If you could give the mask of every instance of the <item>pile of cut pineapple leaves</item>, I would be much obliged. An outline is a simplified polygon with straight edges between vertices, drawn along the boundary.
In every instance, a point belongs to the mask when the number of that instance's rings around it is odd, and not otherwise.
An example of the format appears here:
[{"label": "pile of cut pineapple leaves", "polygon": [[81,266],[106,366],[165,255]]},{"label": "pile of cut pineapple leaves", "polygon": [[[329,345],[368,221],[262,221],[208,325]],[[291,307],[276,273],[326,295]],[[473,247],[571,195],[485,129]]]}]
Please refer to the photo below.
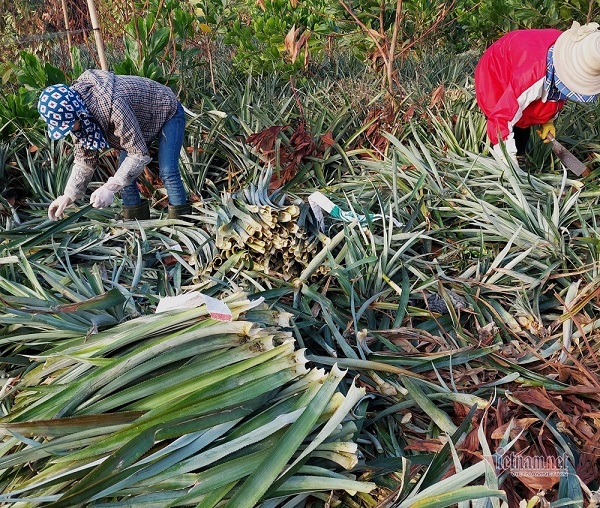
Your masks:
[{"label": "pile of cut pineapple leaves", "polygon": [[[427,91],[439,83],[414,84],[422,94],[391,102],[381,97],[361,102],[365,115],[356,114],[359,98],[330,87],[294,91],[304,106],[300,115],[288,86],[266,100],[261,91],[274,89],[259,80],[246,82],[238,103],[205,104],[189,122],[181,172],[194,200],[194,215],[180,220],[166,219],[163,188],[148,173],[142,180],[143,191],[154,201],[151,220],[124,222],[118,218],[119,204],[101,211],[79,203],[57,223],[46,220],[47,203],[60,192],[70,168],[68,142],[47,144],[41,131],[2,145],[4,166],[19,171],[31,193],[25,204],[3,201],[0,300],[1,387],[0,502],[17,506],[377,507],[510,506],[550,502],[552,506],[596,506],[600,431],[598,334],[600,244],[596,220],[600,208],[595,146],[581,110],[564,112],[559,135],[566,143],[580,137],[574,151],[588,162],[593,174],[581,181],[566,172],[544,144],[535,142],[526,169],[509,167],[486,153],[484,120],[475,105],[471,87],[446,86],[445,99],[428,102]],[[224,301],[232,312],[231,321],[212,316],[206,306],[156,313],[159,299],[196,291]],[[563,467],[544,475],[516,475],[493,460],[501,453],[532,459],[564,457]],[[307,199],[318,190],[346,214],[314,210]],[[246,143],[248,136],[268,133],[276,132],[279,141],[270,146]],[[114,166],[114,155],[106,154],[99,180]],[[296,160],[289,156],[310,141],[312,149]]]}]

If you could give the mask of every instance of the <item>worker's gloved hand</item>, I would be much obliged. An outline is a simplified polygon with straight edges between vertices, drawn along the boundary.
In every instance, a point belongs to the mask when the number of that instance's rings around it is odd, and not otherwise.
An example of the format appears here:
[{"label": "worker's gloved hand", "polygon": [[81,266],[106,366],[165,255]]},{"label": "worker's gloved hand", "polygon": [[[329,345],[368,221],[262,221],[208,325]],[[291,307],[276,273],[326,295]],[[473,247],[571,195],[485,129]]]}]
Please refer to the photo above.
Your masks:
[{"label": "worker's gloved hand", "polygon": [[541,129],[536,131],[537,133],[542,139],[545,143],[549,143],[550,139],[547,138],[550,133],[552,137],[556,137],[556,130],[552,119],[542,125]]},{"label": "worker's gloved hand", "polygon": [[104,208],[110,206],[114,199],[114,193],[122,189],[125,186],[119,180],[112,176],[107,182],[91,194],[90,198],[90,202],[94,208]]},{"label": "worker's gloved hand", "polygon": [[90,202],[94,208],[104,208],[109,206],[113,202],[114,198],[114,192],[107,188],[105,184],[91,194]]},{"label": "worker's gloved hand", "polygon": [[48,210],[48,215],[49,219],[53,220],[57,220],[63,218],[64,214],[64,210],[73,203],[73,200],[69,197],[65,195],[60,196],[51,203]]}]

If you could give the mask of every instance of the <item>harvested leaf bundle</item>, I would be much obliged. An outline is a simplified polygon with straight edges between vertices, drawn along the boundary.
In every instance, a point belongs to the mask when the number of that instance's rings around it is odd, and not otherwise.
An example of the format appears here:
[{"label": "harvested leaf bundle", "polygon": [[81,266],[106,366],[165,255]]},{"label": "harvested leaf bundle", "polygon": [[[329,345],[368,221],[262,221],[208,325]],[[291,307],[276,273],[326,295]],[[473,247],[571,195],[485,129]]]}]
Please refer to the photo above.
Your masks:
[{"label": "harvested leaf bundle", "polygon": [[356,426],[347,415],[365,392],[352,384],[345,397],[336,389],[345,374],[336,367],[330,372],[307,368],[303,351],[296,351],[291,333],[284,329],[286,315],[263,312],[260,300],[250,301],[241,293],[224,299],[232,313],[232,321],[222,322],[210,318],[205,307],[140,317],[90,336],[69,338],[35,359],[38,363],[14,385],[14,406],[0,424],[4,436],[0,502],[48,503],[55,508],[94,502],[94,506],[215,506],[225,499],[227,507],[253,507],[263,499],[296,496],[303,492],[326,490],[370,491],[374,486],[342,473],[357,463]]},{"label": "harvested leaf bundle", "polygon": [[[289,280],[299,275],[308,265],[322,246],[316,229],[311,222],[310,212],[307,206],[300,201],[292,203],[285,195],[276,205],[267,196],[250,187],[241,195],[225,195],[222,204],[218,209],[215,233],[215,245],[219,251],[212,264],[212,268],[217,268],[226,260],[235,255],[239,255],[245,264],[265,272],[279,275],[285,280]],[[326,270],[326,266],[320,266],[318,272],[323,274]]]}]

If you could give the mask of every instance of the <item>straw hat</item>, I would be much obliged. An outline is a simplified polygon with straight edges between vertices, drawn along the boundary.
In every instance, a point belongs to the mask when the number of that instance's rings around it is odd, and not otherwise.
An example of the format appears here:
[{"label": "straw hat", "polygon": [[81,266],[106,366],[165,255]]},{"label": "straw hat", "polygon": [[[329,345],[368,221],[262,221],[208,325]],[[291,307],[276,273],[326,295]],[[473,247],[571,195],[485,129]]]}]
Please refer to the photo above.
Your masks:
[{"label": "straw hat", "polygon": [[600,93],[600,32],[598,23],[591,23],[581,26],[578,22],[574,21],[571,28],[560,35],[555,43],[553,56],[555,71],[562,82],[573,92],[584,95],[594,95]]}]

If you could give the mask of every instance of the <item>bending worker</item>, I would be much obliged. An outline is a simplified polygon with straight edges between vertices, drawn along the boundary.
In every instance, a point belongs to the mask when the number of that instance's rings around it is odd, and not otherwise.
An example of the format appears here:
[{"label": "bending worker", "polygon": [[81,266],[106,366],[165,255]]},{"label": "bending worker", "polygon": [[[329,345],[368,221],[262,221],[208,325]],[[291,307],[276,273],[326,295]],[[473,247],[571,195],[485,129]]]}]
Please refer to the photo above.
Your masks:
[{"label": "bending worker", "polygon": [[554,137],[556,133],[553,121],[568,99],[578,102],[593,102],[600,91],[600,33],[597,22],[581,26],[578,22],[573,22],[572,27],[564,32],[554,29],[533,29],[512,31],[500,38],[485,51],[475,70],[475,86],[477,102],[487,118],[487,134],[495,152],[501,159],[506,161],[502,148],[502,141],[510,159],[517,165],[517,155],[524,155],[528,141],[531,126],[540,125],[538,135],[546,142],[549,133]]},{"label": "bending worker", "polygon": [[49,86],[41,93],[38,103],[38,111],[48,125],[48,134],[51,139],[57,140],[71,133],[74,143],[74,164],[63,194],[51,203],[48,212],[49,219],[55,220],[63,217],[65,208],[84,195],[96,167],[100,150],[111,147],[121,151],[118,169],[113,176],[91,194],[90,203],[97,208],[108,207],[113,201],[115,193],[120,190],[123,204],[123,218],[128,219],[150,219],[149,205],[147,200],[142,201],[137,186],[137,179],[151,159],[148,146],[158,135],[158,157],[159,173],[168,195],[169,203],[168,217],[176,218],[191,211],[179,170],[179,156],[183,142],[185,126],[185,114],[182,106],[171,89],[150,79],[134,76],[123,76],[100,70],[87,70],[70,86],[62,84]]}]

